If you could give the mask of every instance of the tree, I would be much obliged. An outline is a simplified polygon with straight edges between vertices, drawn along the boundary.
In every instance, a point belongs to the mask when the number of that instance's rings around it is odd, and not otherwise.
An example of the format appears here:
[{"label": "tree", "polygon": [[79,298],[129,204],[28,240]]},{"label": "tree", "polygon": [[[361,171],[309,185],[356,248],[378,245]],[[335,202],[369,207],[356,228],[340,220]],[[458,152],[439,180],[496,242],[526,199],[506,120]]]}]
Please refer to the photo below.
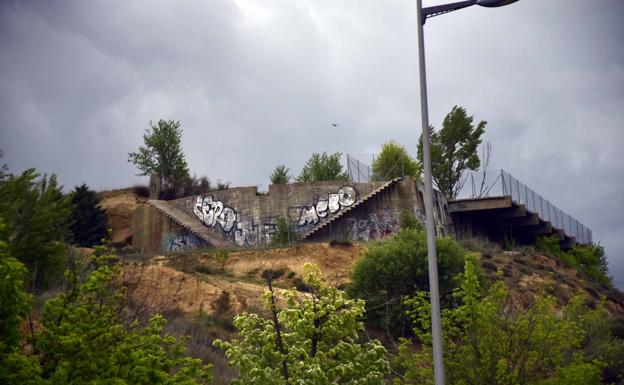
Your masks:
[{"label": "tree", "polygon": [[94,258],[92,262],[96,267],[82,283],[69,271],[67,290],[47,302],[40,320],[42,330],[35,335],[34,349],[40,360],[44,378],[48,384],[180,384],[191,385],[208,383],[211,378],[210,367],[202,364],[201,360],[186,357],[184,344],[163,332],[165,321],[161,315],[152,316],[144,327],[137,320],[128,319],[120,278],[121,265],[114,262],[117,258],[107,255]]},{"label": "tree", "polygon": [[265,306],[271,315],[269,319],[253,314],[244,313],[235,317],[234,324],[241,338],[230,342],[216,340],[214,344],[225,351],[229,365],[239,367],[239,377],[232,383],[236,385],[291,384],[384,384],[384,377],[389,370],[383,346],[376,340],[359,344],[358,332],[363,331],[363,325],[359,320],[364,312],[364,301],[348,299],[343,291],[323,285],[318,267],[306,263],[304,267],[305,280],[310,288],[310,293],[302,294],[293,289],[286,292],[286,306],[282,311],[277,311],[276,296],[269,276],[267,280],[270,289],[265,295]]},{"label": "tree", "polygon": [[[533,304],[527,309],[512,303],[502,280],[495,283],[483,295],[476,271],[475,256],[470,256],[466,259],[464,273],[460,278],[461,285],[456,289],[454,296],[460,305],[451,309],[443,309],[442,314],[446,376],[449,385],[485,384],[498,385],[572,384],[600,385],[600,368],[602,364],[598,358],[583,356],[582,348],[590,326],[606,316],[603,308],[591,310],[586,306],[584,295],[579,295],[570,300],[563,310],[557,309],[555,297],[541,295],[534,299]],[[430,307],[427,292],[420,292],[405,302],[411,309],[408,313],[414,324],[414,331],[421,348],[415,352],[407,340],[403,341],[399,360],[406,371],[404,378],[406,383],[432,384],[430,313]]]},{"label": "tree", "polygon": [[[449,199],[455,198],[464,185],[465,181],[462,174],[467,170],[476,170],[481,165],[477,150],[487,122],[482,120],[475,126],[473,122],[473,117],[468,115],[463,107],[454,106],[452,110],[444,119],[442,129],[437,133],[430,126],[431,144],[432,178],[438,189]],[[418,157],[421,163],[423,162],[422,143],[422,137],[418,149]]]},{"label": "tree", "polygon": [[179,187],[183,182],[189,178],[189,172],[185,157],[181,147],[181,139],[182,131],[180,128],[180,122],[171,120],[167,121],[160,119],[157,124],[150,123],[150,129],[147,128],[143,136],[144,142],[144,146],[140,146],[138,152],[133,152],[128,154],[128,161],[134,164],[141,172],[139,175],[150,175],[156,173],[160,175],[163,188],[168,189]]},{"label": "tree", "polygon": [[76,186],[71,195],[71,203],[70,228],[72,235],[72,242],[77,245],[84,247],[91,247],[95,245],[100,245],[108,236],[108,223],[106,211],[99,206],[100,200],[98,194],[94,191],[89,189],[87,185],[83,183],[81,186]]},{"label": "tree", "polygon": [[[365,299],[368,306],[367,319],[372,326],[387,329],[395,335],[404,335],[409,333],[409,323],[405,315],[406,308],[402,301],[403,297],[421,290],[428,290],[428,267],[426,239],[421,225],[419,229],[404,229],[381,242],[371,244],[363,253],[363,257],[356,262],[351,273],[352,283],[348,290],[352,296]],[[450,238],[437,238],[439,284],[442,297],[448,297],[453,289],[455,276],[462,271],[465,252],[457,242]]]},{"label": "tree", "polygon": [[296,179],[297,181],[302,182],[335,181],[345,181],[349,180],[349,176],[347,172],[343,170],[340,160],[342,154],[339,152],[329,155],[325,152],[321,153],[323,154],[313,153],[302,170],[300,175]]},{"label": "tree", "polygon": [[270,178],[272,184],[287,184],[289,181],[291,177],[292,176],[288,175],[289,169],[284,165],[278,165],[274,170],[271,175]]},{"label": "tree", "polygon": [[389,141],[383,144],[381,151],[379,155],[372,164],[372,169],[375,180],[390,180],[397,177],[410,176],[414,178],[419,178],[421,171],[420,164],[408,154],[404,146],[394,141]]},{"label": "tree", "polygon": [[52,278],[62,276],[65,247],[64,242],[69,235],[68,222],[70,211],[69,200],[62,194],[62,187],[58,185],[54,173],[49,179],[44,175],[41,179],[34,169],[30,169],[17,176],[9,173],[0,183],[0,218],[4,219],[9,236],[8,249],[9,255],[13,256],[28,267],[30,274],[29,280],[34,287],[47,284]]},{"label": "tree", "polygon": [[20,326],[30,310],[31,298],[24,290],[24,279],[26,272],[24,265],[8,254],[8,233],[1,217],[0,220],[0,278],[0,327],[0,384],[40,384],[40,370],[36,360],[23,354],[21,343],[22,337],[20,330]]}]

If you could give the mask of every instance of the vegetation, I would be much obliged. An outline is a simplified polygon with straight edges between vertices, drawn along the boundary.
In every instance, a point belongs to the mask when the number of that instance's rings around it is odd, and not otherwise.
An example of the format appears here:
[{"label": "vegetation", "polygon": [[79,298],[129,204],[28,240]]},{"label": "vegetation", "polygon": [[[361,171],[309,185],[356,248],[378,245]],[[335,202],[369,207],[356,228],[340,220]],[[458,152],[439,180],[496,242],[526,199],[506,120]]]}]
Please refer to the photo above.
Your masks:
[{"label": "vegetation", "polygon": [[[446,197],[451,199],[455,198],[463,186],[465,180],[462,176],[465,170],[475,170],[479,168],[480,162],[477,150],[487,122],[481,121],[475,126],[473,122],[473,117],[468,115],[463,107],[454,106],[450,113],[445,116],[440,132],[436,132],[430,127],[431,143],[432,178],[437,187]],[[418,158],[422,163],[422,138],[418,148]]]},{"label": "vegetation", "polygon": [[108,238],[108,218],[105,210],[99,207],[100,199],[96,191],[90,190],[86,184],[82,184],[81,186],[77,186],[70,196],[71,207],[70,222],[71,239],[72,243],[84,247],[91,247],[95,245],[99,245]]},{"label": "vegetation", "polygon": [[[446,374],[448,384],[490,384],[494,385],[573,384],[596,385],[601,383],[601,371],[609,359],[607,352],[616,350],[621,353],[624,346],[621,340],[614,340],[608,332],[601,336],[591,331],[605,324],[605,313],[602,307],[592,310],[586,306],[584,297],[580,295],[571,299],[562,311],[558,311],[554,297],[542,295],[538,297],[528,309],[509,302],[508,294],[502,281],[495,282],[484,295],[481,290],[473,256],[466,259],[465,271],[460,278],[461,283],[453,295],[460,305],[442,312]],[[404,371],[402,383],[432,384],[430,317],[430,311],[427,292],[419,292],[405,302],[410,306],[409,315],[415,326],[413,331],[421,347],[415,352],[409,340],[403,340],[398,365]],[[590,349],[593,353],[588,355],[584,348],[596,343],[605,345],[603,350]]]},{"label": "vegetation", "polygon": [[58,186],[55,174],[48,178],[44,175],[41,179],[34,169],[29,169],[18,175],[6,174],[0,181],[0,217],[6,225],[8,254],[16,258],[27,266],[29,273],[28,280],[29,286],[34,288],[43,287],[51,281],[62,275],[65,246],[64,241],[69,237],[68,222],[70,211],[70,201],[62,194],[62,187]]},{"label": "vegetation", "polygon": [[[367,319],[371,326],[388,330],[397,335],[403,335],[409,332],[409,323],[405,314],[406,308],[402,301],[404,296],[413,294],[417,291],[428,290],[428,270],[426,238],[423,229],[404,229],[382,242],[372,244],[363,253],[363,257],[354,265],[351,275],[352,283],[348,291],[353,297],[366,299],[367,303]],[[453,278],[462,271],[464,262],[464,252],[457,242],[450,238],[437,238],[439,283],[441,296],[447,298],[454,288]]]},{"label": "vegetation", "polygon": [[20,263],[6,254],[5,243],[0,243],[0,270],[8,280],[2,281],[3,289],[0,295],[3,315],[0,366],[0,382],[4,384],[83,384],[90,383],[113,384],[205,384],[211,380],[210,367],[202,364],[201,360],[185,356],[183,343],[170,336],[163,335],[164,317],[154,315],[144,327],[138,321],[128,317],[119,277],[120,265],[114,263],[111,256],[96,257],[93,261],[95,268],[83,281],[79,281],[75,272],[67,272],[67,290],[47,302],[36,331],[32,329],[27,341],[32,345],[32,353],[26,354],[18,344],[28,338],[20,333],[18,326],[29,310],[29,300],[22,287],[23,268]]},{"label": "vegetation", "polygon": [[270,178],[272,184],[285,184],[289,183],[289,181],[291,177],[292,176],[288,175],[289,172],[289,168],[288,168],[284,165],[278,165],[274,170],[271,175]]},{"label": "vegetation", "polygon": [[219,250],[215,252],[215,257],[220,266],[221,273],[224,273],[225,269],[230,257],[229,252],[228,250]]},{"label": "vegetation", "polygon": [[160,119],[157,124],[150,123],[150,129],[147,128],[143,136],[144,145],[140,146],[138,152],[133,152],[128,154],[128,161],[134,164],[139,170],[141,175],[151,175],[156,173],[160,175],[163,190],[182,187],[182,185],[189,177],[189,172],[185,157],[181,147],[181,139],[182,131],[180,128],[180,122],[171,120],[167,121]]},{"label": "vegetation", "polygon": [[420,164],[410,156],[404,146],[394,141],[389,141],[383,144],[379,155],[371,165],[375,180],[390,180],[397,177],[410,176],[416,179],[420,178],[421,170]]},{"label": "vegetation", "polygon": [[411,211],[407,210],[403,210],[400,214],[400,225],[401,229],[409,229],[414,230],[423,231],[424,229],[423,225],[418,219]]},{"label": "vegetation", "polygon": [[267,280],[270,289],[265,296],[265,306],[272,316],[268,319],[255,314],[244,313],[235,317],[234,324],[241,338],[230,342],[216,341],[214,345],[224,350],[229,364],[239,368],[239,377],[232,383],[237,385],[252,384],[256,385],[269,384],[384,384],[384,378],[390,369],[385,357],[386,351],[377,340],[359,343],[358,333],[363,330],[363,324],[359,321],[364,313],[364,301],[347,299],[345,292],[323,285],[318,267],[305,264],[305,280],[310,289],[310,295],[304,295],[294,290],[286,291],[287,306],[278,312],[271,280]]},{"label": "vegetation", "polygon": [[536,250],[576,268],[590,278],[603,284],[612,285],[612,279],[609,275],[607,260],[604,249],[601,245],[576,245],[571,249],[567,251],[562,250],[557,236],[546,236],[538,238],[535,246]]},{"label": "vegetation", "polygon": [[276,221],[276,231],[273,236],[272,241],[273,245],[278,246],[285,246],[290,244],[296,240],[295,234],[296,236],[295,226],[293,222],[282,216],[279,216]]},{"label": "vegetation", "polygon": [[303,168],[300,175],[295,179],[299,182],[337,181],[347,181],[349,178],[348,172],[344,171],[340,160],[342,154],[339,152],[329,155],[325,151],[322,154],[314,153]]}]

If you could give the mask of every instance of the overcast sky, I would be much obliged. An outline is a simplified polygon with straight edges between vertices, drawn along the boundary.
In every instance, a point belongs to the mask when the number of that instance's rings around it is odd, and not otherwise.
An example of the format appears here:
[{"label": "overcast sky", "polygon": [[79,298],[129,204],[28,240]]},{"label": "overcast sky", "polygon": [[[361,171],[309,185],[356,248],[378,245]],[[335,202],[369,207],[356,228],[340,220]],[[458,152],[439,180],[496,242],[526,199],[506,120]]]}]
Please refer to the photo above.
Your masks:
[{"label": "overcast sky", "polygon": [[[12,172],[35,166],[41,172],[56,173],[67,189],[84,182],[97,189],[118,188],[145,181],[127,161],[127,153],[137,149],[150,120],[179,119],[183,129],[183,147],[192,173],[231,182],[233,186],[261,185],[265,190],[273,167],[284,162],[296,175],[312,152],[339,151],[345,154],[373,154],[390,138],[405,144],[414,155],[420,128],[415,2],[408,0],[344,0],[68,1],[4,1],[0,7],[0,147]],[[454,105],[463,105],[476,120],[487,120],[485,139],[494,145],[492,168],[503,168],[591,228],[595,239],[606,247],[612,272],[620,287],[624,287],[624,6],[622,0],[523,0],[498,10],[474,7],[428,20],[425,31],[431,124],[437,126]],[[425,6],[441,2],[424,0]]]}]

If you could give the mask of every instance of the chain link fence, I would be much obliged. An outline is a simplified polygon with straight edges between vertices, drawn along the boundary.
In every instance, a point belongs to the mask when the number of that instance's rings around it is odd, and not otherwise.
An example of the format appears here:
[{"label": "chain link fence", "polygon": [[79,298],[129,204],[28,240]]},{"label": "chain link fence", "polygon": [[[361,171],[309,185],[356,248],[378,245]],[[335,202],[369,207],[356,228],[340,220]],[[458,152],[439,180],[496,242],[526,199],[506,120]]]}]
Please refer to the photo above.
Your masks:
[{"label": "chain link fence", "polygon": [[[575,237],[577,242],[583,244],[588,244],[592,243],[592,231],[576,219],[559,208],[507,172],[502,170],[489,170],[485,173],[481,172],[483,171],[466,173],[464,177],[465,181],[464,189],[458,194],[458,199],[502,196],[510,196],[515,203],[524,205],[526,209],[539,215],[542,220],[549,221],[553,227],[563,231],[569,236]],[[466,187],[469,187],[468,192]]]}]

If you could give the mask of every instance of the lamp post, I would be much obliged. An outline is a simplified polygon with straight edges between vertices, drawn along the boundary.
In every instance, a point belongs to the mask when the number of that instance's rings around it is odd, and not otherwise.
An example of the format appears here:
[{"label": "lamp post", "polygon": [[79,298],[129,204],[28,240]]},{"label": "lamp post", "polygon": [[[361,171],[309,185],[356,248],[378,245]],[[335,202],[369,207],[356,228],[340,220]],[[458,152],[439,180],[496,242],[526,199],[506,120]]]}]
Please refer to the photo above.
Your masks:
[{"label": "lamp post", "polygon": [[427,93],[423,26],[428,18],[471,6],[476,5],[487,7],[499,7],[513,3],[518,0],[470,0],[424,8],[422,8],[422,0],[416,0],[418,21],[418,35],[420,83],[421,108],[424,176],[425,193],[424,197],[426,221],[426,228],[428,255],[428,266],[430,293],[433,357],[435,385],[445,385],[442,345],[439,292],[437,263],[437,254],[435,236],[435,229],[433,209],[433,197],[429,125]]}]

